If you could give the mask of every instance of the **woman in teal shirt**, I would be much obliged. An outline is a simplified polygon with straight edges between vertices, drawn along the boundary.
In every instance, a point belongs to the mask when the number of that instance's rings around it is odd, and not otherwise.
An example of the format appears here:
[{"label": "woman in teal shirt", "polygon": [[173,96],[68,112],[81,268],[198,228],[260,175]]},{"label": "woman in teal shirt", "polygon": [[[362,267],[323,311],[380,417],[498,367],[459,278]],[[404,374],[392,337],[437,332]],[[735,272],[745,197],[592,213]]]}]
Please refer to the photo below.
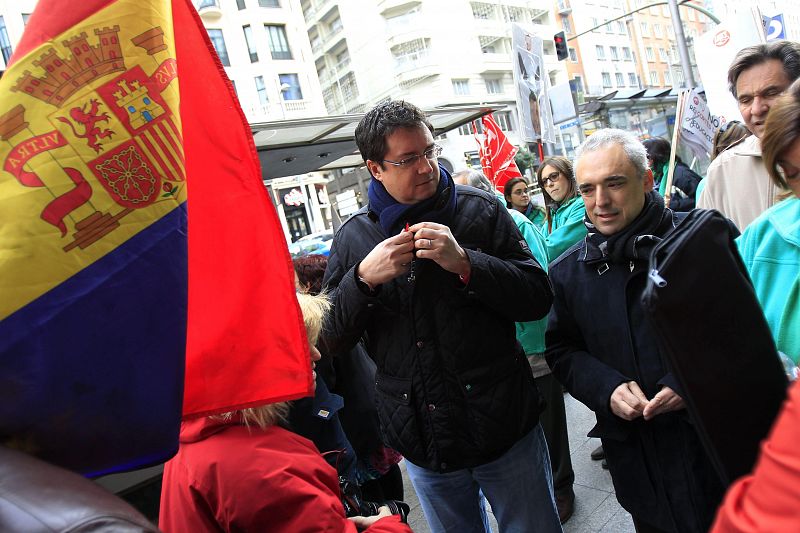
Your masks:
[{"label": "woman in teal shirt", "polygon": [[548,262],[552,262],[572,245],[584,238],[587,232],[584,222],[585,209],[583,200],[578,194],[572,164],[565,156],[555,156],[544,159],[537,172],[538,183],[542,189],[546,207],[546,217],[542,229]]},{"label": "woman in teal shirt", "polygon": [[793,83],[782,98],[771,107],[761,141],[763,159],[772,180],[782,188],[790,190],[785,196],[790,197],[773,206],[748,226],[737,240],[739,250],[753,282],[754,288],[776,342],[777,348],[796,364],[800,361],[800,81]]}]

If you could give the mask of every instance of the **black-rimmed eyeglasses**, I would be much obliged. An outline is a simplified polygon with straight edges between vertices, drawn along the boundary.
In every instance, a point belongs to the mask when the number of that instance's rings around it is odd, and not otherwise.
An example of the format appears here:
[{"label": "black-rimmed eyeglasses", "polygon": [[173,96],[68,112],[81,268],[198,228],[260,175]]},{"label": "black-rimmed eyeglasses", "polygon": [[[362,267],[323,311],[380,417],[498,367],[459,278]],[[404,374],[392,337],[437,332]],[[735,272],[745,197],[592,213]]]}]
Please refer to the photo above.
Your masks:
[{"label": "black-rimmed eyeglasses", "polygon": [[546,186],[548,182],[555,184],[558,180],[560,176],[560,173],[561,172],[557,171],[552,173],[547,176],[543,176],[542,179],[542,186]]},{"label": "black-rimmed eyeglasses", "polygon": [[426,150],[421,154],[408,157],[398,161],[394,161],[385,159],[381,161],[398,167],[409,168],[413,166],[423,157],[431,162],[435,160],[442,154],[442,147],[438,145],[434,145],[434,146]]}]

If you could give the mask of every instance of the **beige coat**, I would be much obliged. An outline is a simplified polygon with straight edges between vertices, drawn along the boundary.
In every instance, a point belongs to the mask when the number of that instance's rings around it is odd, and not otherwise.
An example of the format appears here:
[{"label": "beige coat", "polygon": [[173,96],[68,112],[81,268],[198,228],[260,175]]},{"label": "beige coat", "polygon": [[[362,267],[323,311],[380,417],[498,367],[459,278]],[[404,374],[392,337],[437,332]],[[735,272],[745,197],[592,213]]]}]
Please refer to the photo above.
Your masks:
[{"label": "beige coat", "polygon": [[776,196],[782,191],[770,179],[762,159],[759,139],[751,135],[740,144],[723,152],[711,163],[706,180],[706,185],[697,202],[697,208],[716,209],[732,220],[741,231],[762,213],[776,203]]}]

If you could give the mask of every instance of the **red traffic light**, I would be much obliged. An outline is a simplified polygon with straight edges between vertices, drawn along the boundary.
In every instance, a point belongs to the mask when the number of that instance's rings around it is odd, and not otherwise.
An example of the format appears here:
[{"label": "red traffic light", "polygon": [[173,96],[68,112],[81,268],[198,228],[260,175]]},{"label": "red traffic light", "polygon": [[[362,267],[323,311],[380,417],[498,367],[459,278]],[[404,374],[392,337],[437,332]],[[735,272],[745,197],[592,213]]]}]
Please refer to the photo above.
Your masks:
[{"label": "red traffic light", "polygon": [[559,61],[569,58],[569,52],[566,40],[565,34],[566,33],[562,31],[555,34],[553,38],[556,54]]}]

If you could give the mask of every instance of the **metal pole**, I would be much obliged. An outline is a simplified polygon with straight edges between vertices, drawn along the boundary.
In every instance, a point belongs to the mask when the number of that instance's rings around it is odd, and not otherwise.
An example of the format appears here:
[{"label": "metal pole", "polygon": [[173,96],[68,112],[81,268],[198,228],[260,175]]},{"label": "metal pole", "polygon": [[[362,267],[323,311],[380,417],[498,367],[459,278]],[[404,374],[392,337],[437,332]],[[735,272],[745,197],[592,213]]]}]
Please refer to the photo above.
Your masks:
[{"label": "metal pole", "polygon": [[686,43],[684,30],[680,16],[677,0],[668,0],[672,23],[677,43],[684,79],[684,86],[693,89],[696,85],[694,78],[687,46]]}]

